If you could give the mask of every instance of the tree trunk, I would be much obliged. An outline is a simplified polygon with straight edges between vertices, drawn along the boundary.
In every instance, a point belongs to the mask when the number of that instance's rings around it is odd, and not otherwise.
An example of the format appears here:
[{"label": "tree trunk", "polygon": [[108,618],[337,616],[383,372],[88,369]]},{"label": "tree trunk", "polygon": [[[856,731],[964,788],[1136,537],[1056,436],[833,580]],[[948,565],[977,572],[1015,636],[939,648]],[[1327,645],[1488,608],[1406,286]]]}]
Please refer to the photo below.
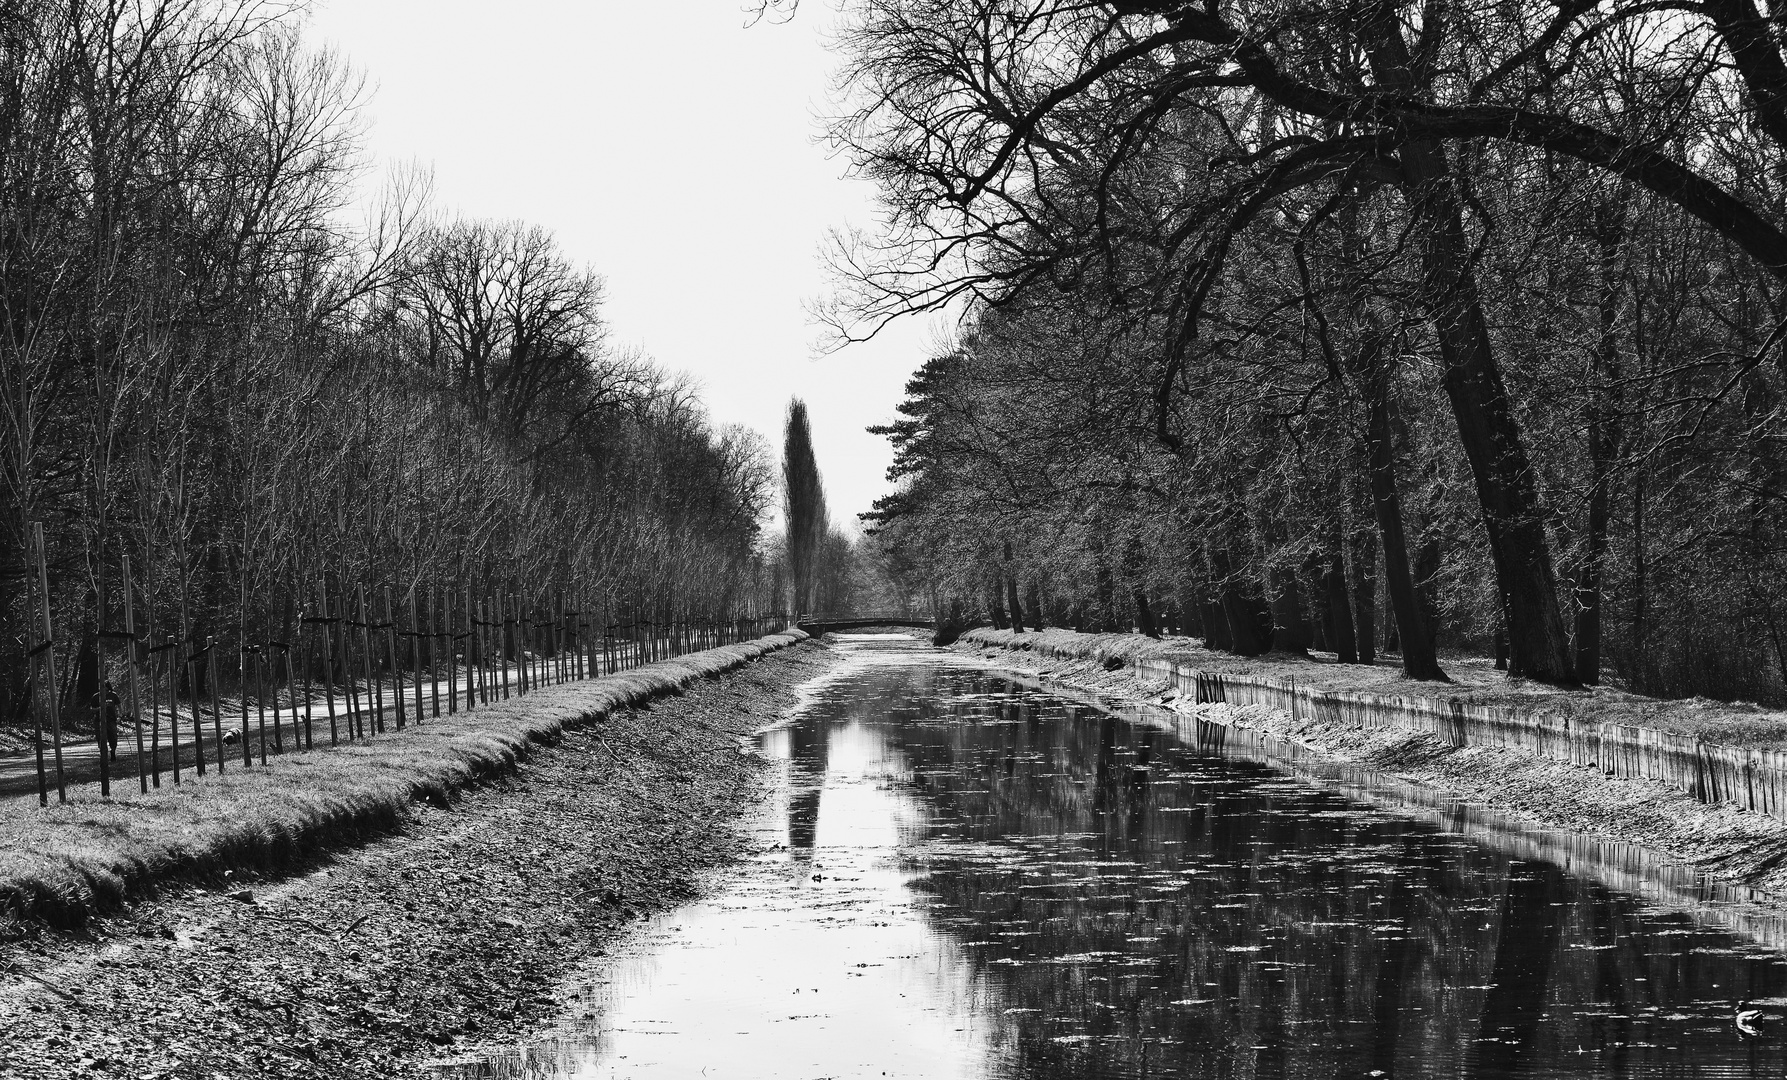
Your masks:
[{"label": "tree trunk", "polygon": [[[1420,233],[1422,285],[1444,364],[1443,383],[1472,473],[1508,625],[1512,663],[1527,677],[1558,685],[1574,685],[1575,674],[1557,593],[1557,580],[1530,463],[1491,346],[1488,329],[1476,285],[1457,192],[1445,151],[1438,143],[1417,141],[1404,145],[1400,152],[1405,194]],[[1384,4],[1368,44],[1373,71],[1386,89],[1406,92],[1415,89],[1414,70],[1395,9]]]},{"label": "tree trunk", "polygon": [[1222,606],[1212,595],[1208,587],[1200,587],[1195,593],[1198,610],[1203,632],[1203,648],[1213,651],[1230,651],[1234,645],[1229,633],[1227,616]]},{"label": "tree trunk", "polygon": [[1385,356],[1381,336],[1370,327],[1361,336],[1353,366],[1367,407],[1367,433],[1368,475],[1383,553],[1385,582],[1395,620],[1405,674],[1414,679],[1448,681],[1439,666],[1431,634],[1427,628],[1410,569],[1403,527],[1402,511],[1395,481],[1389,402],[1389,358]]},{"label": "tree trunk", "polygon": [[1593,360],[1587,415],[1587,445],[1590,469],[1586,519],[1586,549],[1577,574],[1574,667],[1579,680],[1590,686],[1600,682],[1602,587],[1610,514],[1610,475],[1617,439],[1608,399],[1608,384],[1619,375],[1617,320],[1620,294],[1619,261],[1625,233],[1625,204],[1623,196],[1614,203],[1596,206],[1596,234],[1601,262],[1601,287],[1598,306],[1599,336]]},{"label": "tree trunk", "polygon": [[1439,537],[1430,526],[1423,534],[1416,554],[1413,574],[1430,648],[1437,645],[1439,615],[1439,575],[1443,562],[1442,548]]},{"label": "tree trunk", "polygon": [[1013,570],[1014,549],[1009,540],[1003,544],[1003,567],[1006,601],[1009,611],[1013,631],[1020,633],[1024,631],[1023,610],[1020,604],[1018,589]]},{"label": "tree trunk", "polygon": [[1650,631],[1649,608],[1649,575],[1645,477],[1640,469],[1632,484],[1632,537],[1633,561],[1631,591],[1632,602],[1630,632],[1631,669],[1624,674],[1639,693],[1650,693],[1648,638]]},{"label": "tree trunk", "polygon": [[1159,639],[1160,633],[1146,594],[1140,589],[1136,589],[1132,592],[1136,609],[1139,629],[1144,636]]},{"label": "tree trunk", "polygon": [[1340,532],[1337,521],[1329,538],[1329,553],[1328,564],[1322,575],[1329,608],[1330,643],[1340,663],[1355,664],[1359,662],[1359,651],[1355,632],[1354,617],[1349,600]]},{"label": "tree trunk", "polygon": [[1271,648],[1275,651],[1305,656],[1311,643],[1311,631],[1302,609],[1301,592],[1295,572],[1280,569],[1274,573],[1275,595],[1270,602],[1273,624]]},{"label": "tree trunk", "polygon": [[[1354,618],[1356,630],[1355,638],[1359,664],[1374,665],[1377,654],[1377,573],[1378,551],[1377,535],[1374,528],[1358,528],[1352,536],[1352,595]],[[1368,489],[1360,493],[1361,501],[1369,498]]]},{"label": "tree trunk", "polygon": [[1115,620],[1115,589],[1113,577],[1110,569],[1103,560],[1102,552],[1098,552],[1098,564],[1096,574],[1096,587],[1097,593],[1091,621],[1092,632],[1106,632],[1114,628]]},{"label": "tree trunk", "polygon": [[1241,656],[1258,656],[1270,651],[1272,643],[1274,621],[1271,608],[1263,597],[1245,590],[1230,571],[1230,564],[1225,554],[1211,560],[1212,569],[1221,582],[1219,590],[1221,609],[1228,626],[1229,650]]}]

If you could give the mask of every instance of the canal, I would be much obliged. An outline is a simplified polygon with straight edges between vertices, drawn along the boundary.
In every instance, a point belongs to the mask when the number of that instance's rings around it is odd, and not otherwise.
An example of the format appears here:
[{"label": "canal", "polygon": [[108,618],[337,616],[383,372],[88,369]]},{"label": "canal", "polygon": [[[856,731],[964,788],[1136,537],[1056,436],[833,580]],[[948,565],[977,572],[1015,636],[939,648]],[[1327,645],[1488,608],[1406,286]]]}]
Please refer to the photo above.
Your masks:
[{"label": "canal", "polygon": [[1680,906],[1625,893],[1472,834],[1265,765],[1187,745],[1156,725],[1123,719],[1021,684],[910,639],[852,638],[840,645],[852,655],[785,723],[761,734],[758,748],[778,765],[778,784],[756,827],[760,853],[698,901],[648,924],[623,951],[566,988],[563,1020],[531,1044],[444,1072],[468,1078],[549,1077],[1777,1077],[1787,1068],[1787,1044],[1740,1031],[1732,1018],[1740,998],[1787,1010],[1787,971],[1781,953],[1695,919]]}]

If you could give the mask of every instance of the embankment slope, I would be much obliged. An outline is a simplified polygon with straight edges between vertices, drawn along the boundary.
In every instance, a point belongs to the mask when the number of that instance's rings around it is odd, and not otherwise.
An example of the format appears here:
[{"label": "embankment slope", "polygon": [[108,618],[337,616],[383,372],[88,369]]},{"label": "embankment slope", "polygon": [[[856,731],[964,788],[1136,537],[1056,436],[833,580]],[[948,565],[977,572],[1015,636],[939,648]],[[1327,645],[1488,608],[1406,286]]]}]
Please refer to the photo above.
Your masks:
[{"label": "embankment slope", "polygon": [[[1325,691],[1382,694],[1435,692],[1414,688],[1393,669],[1361,668],[1355,681],[1341,665],[1306,664],[1286,658],[1246,660],[1209,652],[1185,642],[1160,642],[1134,635],[1082,635],[1060,630],[1015,635],[1008,631],[980,630],[967,633],[954,649],[976,652],[995,663],[1036,678],[1065,685],[1118,705],[1160,707],[1185,717],[1250,729],[1298,744],[1316,758],[1353,764],[1451,792],[1462,798],[1545,828],[1564,829],[1645,846],[1664,858],[1700,868],[1716,879],[1768,894],[1780,910],[1787,911],[1787,822],[1721,802],[1705,802],[1657,780],[1615,778],[1594,767],[1547,759],[1509,746],[1454,746],[1430,732],[1346,727],[1257,705],[1202,703],[1134,667],[1139,658],[1172,659],[1211,671],[1278,679],[1294,671],[1299,686],[1319,678]],[[1527,703],[1551,708],[1551,699],[1541,687],[1513,690]],[[1646,701],[1657,718],[1670,703]],[[1478,692],[1506,705],[1492,686]],[[1592,706],[1579,700],[1578,716]]]},{"label": "embankment slope", "polygon": [[792,631],[717,648],[590,680],[552,686],[356,743],[275,757],[269,767],[233,768],[177,786],[102,801],[93,789],[77,789],[68,804],[39,809],[34,798],[0,801],[0,925],[46,921],[66,928],[152,891],[159,881],[281,866],[330,844],[388,833],[419,802],[447,803],[468,786],[509,773],[532,747],[555,742],[567,731],[721,674],[807,637]]}]

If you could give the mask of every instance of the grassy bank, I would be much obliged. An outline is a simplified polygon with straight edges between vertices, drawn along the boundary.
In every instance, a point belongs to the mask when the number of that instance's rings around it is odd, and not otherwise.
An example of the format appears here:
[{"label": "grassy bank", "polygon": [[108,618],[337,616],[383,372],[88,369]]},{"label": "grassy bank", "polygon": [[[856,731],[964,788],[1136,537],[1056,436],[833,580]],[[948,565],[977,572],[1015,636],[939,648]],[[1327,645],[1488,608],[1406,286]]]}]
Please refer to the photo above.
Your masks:
[{"label": "grassy bank", "polygon": [[533,744],[555,742],[564,732],[733,668],[806,637],[793,630],[747,643],[727,646],[584,682],[557,686],[340,748],[282,755],[265,768],[238,769],[129,799],[105,800],[86,790],[72,795],[68,805],[39,808],[33,798],[0,802],[0,918],[73,926],[129,898],[146,894],[165,877],[214,875],[233,868],[263,868],[287,862],[324,844],[356,839],[393,828],[415,802],[448,802],[464,787],[510,771]]},{"label": "grassy bank", "polygon": [[1341,664],[1319,653],[1304,657],[1276,654],[1249,658],[1203,649],[1194,638],[1151,639],[1137,634],[1084,634],[1058,628],[1018,634],[1003,630],[981,629],[965,632],[960,641],[971,646],[1029,651],[1066,660],[1088,660],[1128,665],[1143,659],[1177,662],[1211,673],[1293,681],[1301,688],[1330,692],[1449,699],[1465,704],[1511,708],[1591,723],[1612,723],[1664,730],[1740,747],[1787,750],[1787,712],[1745,703],[1724,703],[1701,698],[1672,700],[1646,697],[1607,686],[1568,691],[1507,675],[1482,658],[1452,658],[1443,662],[1451,683],[1420,682],[1404,677],[1396,659],[1382,660],[1373,665]]}]

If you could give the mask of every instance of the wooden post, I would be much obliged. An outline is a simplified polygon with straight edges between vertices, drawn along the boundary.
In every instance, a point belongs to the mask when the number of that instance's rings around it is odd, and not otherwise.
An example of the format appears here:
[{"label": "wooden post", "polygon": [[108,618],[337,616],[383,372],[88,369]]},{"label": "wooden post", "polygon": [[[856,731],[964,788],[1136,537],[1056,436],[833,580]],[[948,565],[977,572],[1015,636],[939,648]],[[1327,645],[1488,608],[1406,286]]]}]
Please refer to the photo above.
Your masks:
[{"label": "wooden post", "polygon": [[[177,639],[171,638],[162,645],[161,671],[168,685],[170,712],[169,736],[172,759],[172,782],[177,786],[181,781],[180,772],[179,717],[177,705],[177,682],[181,658],[181,645]],[[156,688],[159,695],[159,681]]]},{"label": "wooden post", "polygon": [[323,661],[323,682],[327,714],[330,725],[330,745],[337,745],[339,740],[337,715],[335,710],[334,681],[336,675],[334,643],[333,638],[337,623],[330,614],[326,585],[319,585],[319,612]]},{"label": "wooden post", "polygon": [[336,636],[336,650],[341,673],[346,681],[344,699],[347,715],[348,737],[351,742],[361,736],[363,723],[360,705],[358,680],[354,670],[349,623],[350,602],[344,586],[344,591],[338,595],[336,606],[337,613],[333,624]]},{"label": "wooden post", "polygon": [[[240,697],[240,733],[245,767],[253,766],[252,747],[248,738],[249,720],[247,696],[248,692],[249,662],[247,579],[247,570],[244,564],[242,578],[239,584],[239,609],[240,621],[238,637]],[[263,715],[261,732],[263,747],[265,742],[264,719]]]},{"label": "wooden post", "polygon": [[[469,711],[484,703],[484,685],[483,668],[487,661],[484,646],[484,630],[485,616],[483,600],[472,601],[470,589],[466,589],[466,612],[468,628],[467,662],[467,706]],[[476,664],[472,663],[475,655]]]},{"label": "wooden post", "polygon": [[[215,636],[208,636],[206,651],[207,675],[212,698],[214,729],[217,753],[217,769],[220,775],[224,772],[224,763],[227,757],[223,729],[218,674],[216,658],[217,644]],[[242,739],[246,744],[246,732],[242,732]]]},{"label": "wooden post", "polygon": [[463,611],[466,630],[464,653],[466,661],[466,707],[469,712],[476,708],[478,681],[473,660],[481,660],[482,654],[478,651],[480,614],[474,606],[470,587],[466,585],[463,589]]},{"label": "wooden post", "polygon": [[452,633],[452,590],[443,584],[441,588],[441,638],[447,647],[447,715],[457,715],[459,711],[459,663],[454,658],[454,633]]},{"label": "wooden post", "polygon": [[146,794],[149,788],[148,771],[142,734],[140,710],[141,698],[137,667],[136,649],[137,639],[135,624],[130,557],[124,554],[121,560],[121,569],[126,638],[128,642],[126,654],[130,711],[134,728],[140,792]]},{"label": "wooden post", "polygon": [[38,596],[40,607],[40,631],[43,639],[39,646],[43,651],[42,669],[50,716],[58,801],[66,803],[66,788],[62,744],[59,692],[59,684],[54,657],[54,644],[47,578],[47,551],[41,522],[32,522],[32,531],[37,568]]},{"label": "wooden post", "polygon": [[570,616],[570,630],[573,643],[572,680],[580,681],[586,678],[586,669],[584,652],[585,642],[583,631],[583,623],[585,603],[581,597],[574,593],[573,603],[575,607]]},{"label": "wooden post", "polygon": [[371,613],[363,584],[356,588],[360,616],[363,656],[367,686],[368,705],[371,711],[370,724],[362,727],[362,736],[383,732],[383,700],[382,687],[376,679],[372,643]]},{"label": "wooden post", "polygon": [[473,631],[478,648],[478,666],[476,674],[477,692],[477,704],[489,704],[489,654],[487,642],[488,630],[488,604],[481,598],[477,603]]},{"label": "wooden post", "polygon": [[201,694],[198,687],[201,678],[197,666],[199,657],[189,654],[182,658],[182,672],[187,674],[192,690],[192,705],[194,730],[195,770],[200,777],[205,774],[205,757],[203,745],[204,734],[201,711]]},{"label": "wooden post", "polygon": [[297,685],[293,666],[290,642],[281,645],[281,653],[288,692],[288,699],[295,753],[310,748],[309,702],[307,697],[305,708],[306,717],[305,730],[301,738],[298,726],[299,711],[296,696]]},{"label": "wooden post", "polygon": [[495,668],[489,661],[494,658],[495,624],[496,616],[494,598],[487,598],[479,601],[480,623],[480,704],[486,704],[497,700],[498,690],[495,681]]},{"label": "wooden post", "polygon": [[111,796],[111,774],[115,761],[108,738],[110,733],[106,718],[109,681],[107,677],[106,644],[110,631],[107,624],[108,593],[105,569],[103,544],[101,544],[96,579],[96,624],[95,652],[96,678],[98,694],[97,709],[94,716],[96,744],[99,752],[101,793],[103,799]]},{"label": "wooden post", "polygon": [[[305,616],[301,612],[297,626],[299,644],[303,646],[302,661],[305,673],[304,686],[304,718],[306,742],[306,749],[314,749],[314,672],[317,649],[315,632],[306,633],[306,627],[316,625],[310,616]],[[293,695],[295,699],[296,686],[294,682]]]},{"label": "wooden post", "polygon": [[420,610],[416,602],[416,593],[412,586],[408,598],[410,630],[410,640],[412,644],[412,668],[414,687],[414,719],[418,726],[422,722],[424,710],[422,680],[422,658],[423,623]]},{"label": "wooden post", "polygon": [[402,672],[396,645],[396,609],[393,603],[390,586],[382,586],[388,662],[393,676],[394,690],[395,722],[397,731],[403,730],[406,722],[406,710],[402,680]]},{"label": "wooden post", "polygon": [[440,647],[442,635],[441,628],[442,623],[440,609],[435,592],[430,592],[428,596],[429,612],[429,667],[432,714],[437,719],[441,714],[441,699],[439,683],[440,666],[439,661]]},{"label": "wooden post", "polygon": [[530,640],[531,620],[528,615],[528,610],[521,596],[513,598],[511,607],[513,611],[515,648],[517,663],[517,695],[525,695],[532,690],[532,675],[530,655]]},{"label": "wooden post", "polygon": [[[251,651],[255,667],[255,680],[261,763],[264,767],[268,762],[266,704],[266,675],[270,660],[267,653],[268,645],[262,644]],[[273,732],[276,751],[283,753],[276,699]]]},{"label": "wooden post", "polygon": [[152,786],[158,788],[161,784],[159,756],[160,742],[159,705],[161,682],[160,670],[166,665],[162,658],[163,649],[154,645],[154,629],[152,617],[144,639],[149,646],[146,655],[146,664],[149,676],[151,725],[149,749],[149,770]]},{"label": "wooden post", "polygon": [[508,608],[504,591],[500,587],[497,591],[494,606],[497,624],[497,645],[496,650],[499,661],[500,678],[499,689],[502,700],[509,698],[509,683],[508,660],[509,643],[508,638],[509,621]]},{"label": "wooden post", "polygon": [[34,577],[39,607],[39,631],[42,639],[31,651],[42,655],[32,666],[38,689],[42,695],[43,706],[34,703],[36,760],[39,778],[40,806],[48,806],[48,776],[43,754],[43,714],[46,710],[50,715],[57,789],[59,802],[66,803],[66,794],[61,746],[57,675],[55,670],[53,634],[48,591],[45,545],[41,521],[30,523],[29,538],[36,570]]}]

